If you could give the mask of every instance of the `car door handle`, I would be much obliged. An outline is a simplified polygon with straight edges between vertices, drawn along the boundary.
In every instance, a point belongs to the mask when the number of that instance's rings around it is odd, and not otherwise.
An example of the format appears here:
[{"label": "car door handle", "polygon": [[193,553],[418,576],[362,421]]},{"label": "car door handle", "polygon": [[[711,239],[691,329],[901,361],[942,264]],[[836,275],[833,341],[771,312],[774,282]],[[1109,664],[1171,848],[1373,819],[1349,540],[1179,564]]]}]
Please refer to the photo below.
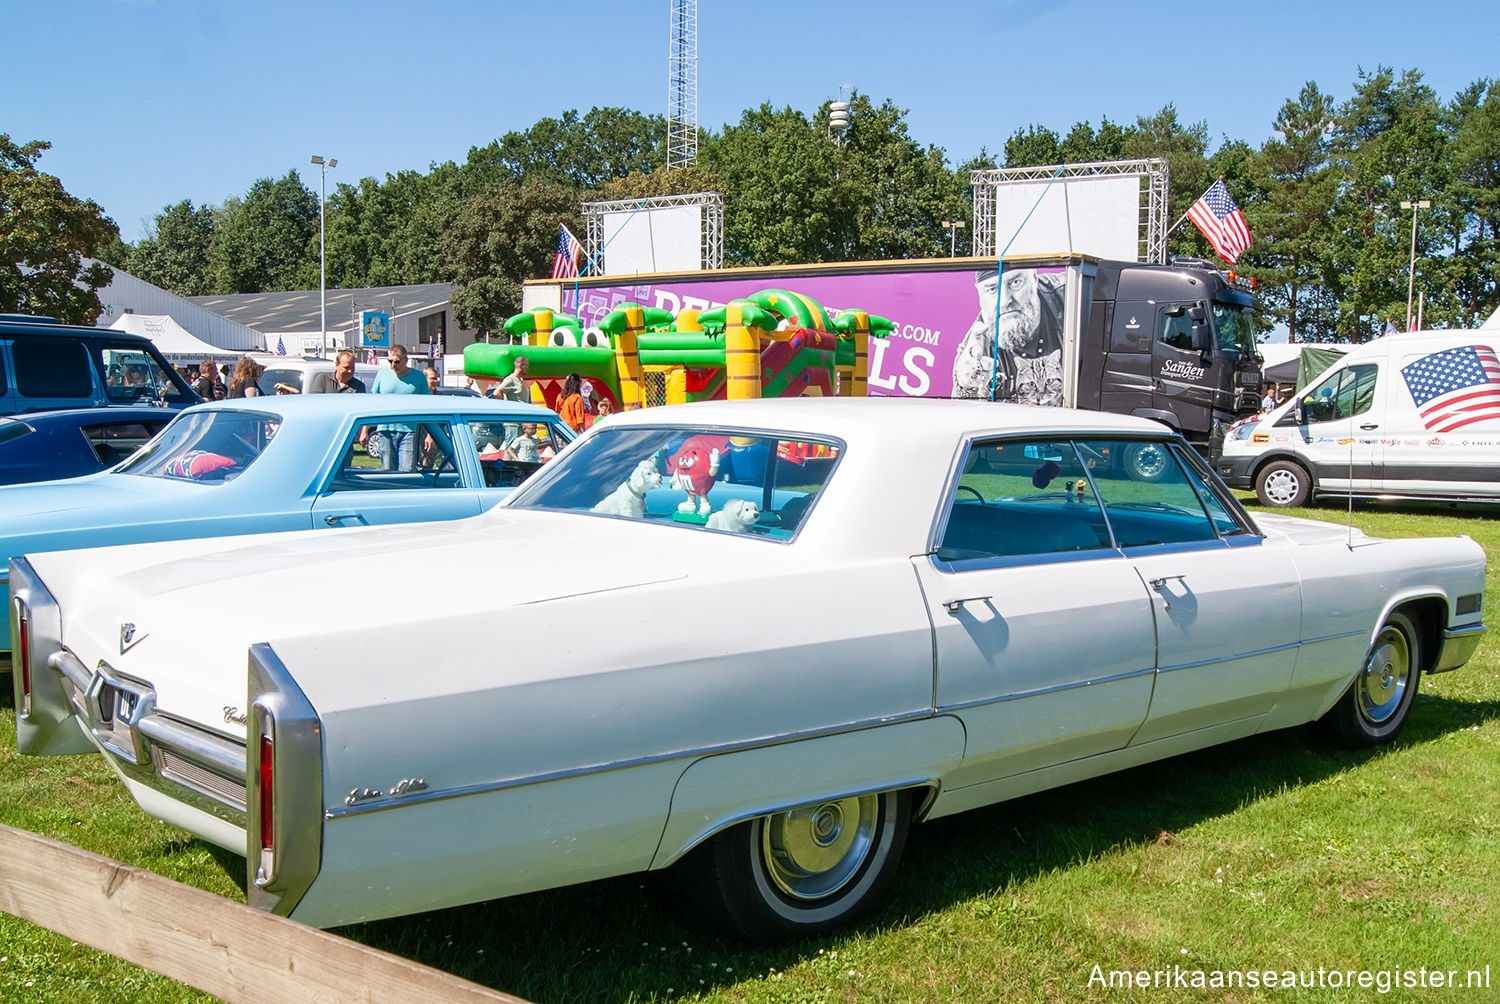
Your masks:
[{"label": "car door handle", "polygon": [[1359,427],[1363,430],[1373,430],[1379,428],[1379,423],[1369,423],[1367,424],[1363,424]]},{"label": "car door handle", "polygon": [[966,603],[971,602],[980,602],[987,603],[991,601],[992,596],[988,595],[984,595],[943,601],[942,605],[950,616],[956,616]]},{"label": "car door handle", "polygon": [[1164,589],[1167,582],[1175,580],[1180,582],[1185,586],[1185,576],[1181,574],[1157,577],[1150,579],[1149,584],[1163,599],[1164,610],[1170,610],[1170,600]]},{"label": "car door handle", "polygon": [[339,527],[344,525],[345,521],[353,521],[366,526],[362,513],[344,513],[342,514],[330,514],[324,517],[325,524],[330,527]]}]

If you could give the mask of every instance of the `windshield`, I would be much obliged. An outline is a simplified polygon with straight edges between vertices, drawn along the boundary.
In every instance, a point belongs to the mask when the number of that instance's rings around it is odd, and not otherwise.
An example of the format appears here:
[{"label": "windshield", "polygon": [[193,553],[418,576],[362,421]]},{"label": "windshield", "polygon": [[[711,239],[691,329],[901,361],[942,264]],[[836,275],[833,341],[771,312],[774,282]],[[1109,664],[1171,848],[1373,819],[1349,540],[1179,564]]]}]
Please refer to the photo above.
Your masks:
[{"label": "windshield", "polygon": [[109,399],[114,402],[125,403],[148,400],[164,400],[181,401],[186,399],[181,390],[155,358],[142,348],[106,345],[102,347],[102,359],[106,376],[106,389]]},{"label": "windshield", "polygon": [[217,410],[185,413],[167,426],[160,435],[118,469],[118,473],[212,484],[227,482],[243,474],[262,454],[275,435],[280,423],[277,417],[253,412]]},{"label": "windshield", "polygon": [[629,428],[601,430],[519,489],[506,504],[512,507],[561,509],[786,540],[795,533],[835,470],[842,448],[835,440],[787,439],[761,433],[743,434],[719,428]]},{"label": "windshield", "polygon": [[1218,345],[1221,350],[1237,350],[1248,355],[1257,354],[1253,316],[1251,309],[1228,303],[1214,302],[1212,306],[1213,320],[1218,340]]}]

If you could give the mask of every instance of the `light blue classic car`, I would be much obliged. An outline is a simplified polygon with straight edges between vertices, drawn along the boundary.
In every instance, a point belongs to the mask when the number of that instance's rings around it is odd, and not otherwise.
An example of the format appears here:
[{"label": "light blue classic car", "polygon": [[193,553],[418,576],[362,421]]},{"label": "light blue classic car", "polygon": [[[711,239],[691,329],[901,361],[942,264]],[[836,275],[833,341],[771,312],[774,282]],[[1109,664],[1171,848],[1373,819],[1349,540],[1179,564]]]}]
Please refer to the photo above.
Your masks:
[{"label": "light blue classic car", "polygon": [[[550,409],[477,397],[352,394],[263,396],[207,403],[187,409],[139,451],[108,471],[69,480],[0,487],[0,593],[7,591],[9,558],[27,553],[119,544],[236,535],[269,531],[453,519],[476,515],[490,508],[573,438],[571,430]],[[0,619],[0,670],[9,665],[9,618]]]}]

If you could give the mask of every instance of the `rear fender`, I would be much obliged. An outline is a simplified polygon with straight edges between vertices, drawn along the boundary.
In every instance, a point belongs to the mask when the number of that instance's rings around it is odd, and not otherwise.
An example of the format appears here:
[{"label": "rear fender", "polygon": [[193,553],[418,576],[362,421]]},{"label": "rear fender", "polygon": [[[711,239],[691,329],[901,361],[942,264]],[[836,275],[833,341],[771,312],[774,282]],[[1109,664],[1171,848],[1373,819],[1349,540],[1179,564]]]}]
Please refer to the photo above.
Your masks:
[{"label": "rear fender", "polygon": [[676,784],[665,830],[650,868],[665,868],[716,833],[748,819],[820,801],[882,791],[913,788],[930,789],[916,814],[920,815],[946,775],[963,759],[966,732],[955,717],[937,716],[705,757],[691,764]]},{"label": "rear fender", "polygon": [[[51,655],[63,652],[59,607],[26,558],[16,557],[10,561],[10,593],[9,614],[13,649],[12,684],[15,698],[17,745],[19,753],[40,756],[79,754],[94,751],[95,747],[75,716],[69,696],[71,686],[60,670],[48,664]],[[20,637],[20,618],[27,617],[30,640],[26,666],[21,666]]]}]

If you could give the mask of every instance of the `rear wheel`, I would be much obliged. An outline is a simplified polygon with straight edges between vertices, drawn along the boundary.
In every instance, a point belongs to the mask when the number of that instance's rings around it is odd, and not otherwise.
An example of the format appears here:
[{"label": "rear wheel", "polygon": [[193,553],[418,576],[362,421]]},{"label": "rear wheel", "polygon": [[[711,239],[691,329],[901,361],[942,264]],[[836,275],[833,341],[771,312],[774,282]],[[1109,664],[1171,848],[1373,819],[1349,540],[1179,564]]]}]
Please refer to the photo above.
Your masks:
[{"label": "rear wheel", "polygon": [[1137,482],[1155,482],[1161,479],[1169,469],[1171,462],[1165,447],[1159,443],[1138,443],[1127,447],[1124,452],[1123,462],[1127,477]]},{"label": "rear wheel", "polygon": [[911,804],[905,792],[886,792],[824,801],[752,820],[716,835],[686,862],[689,887],[710,919],[733,935],[761,943],[818,934],[854,920],[877,902],[894,875],[906,840]]},{"label": "rear wheel", "polygon": [[1256,493],[1261,503],[1270,507],[1302,507],[1308,504],[1311,493],[1311,479],[1306,469],[1293,461],[1279,460],[1266,465],[1256,476]]},{"label": "rear wheel", "polygon": [[1336,740],[1346,747],[1360,749],[1381,745],[1394,739],[1403,728],[1416,694],[1420,672],[1420,636],[1410,616],[1398,611],[1390,614],[1377,635],[1356,677],[1346,692],[1322,720],[1323,725]]}]

